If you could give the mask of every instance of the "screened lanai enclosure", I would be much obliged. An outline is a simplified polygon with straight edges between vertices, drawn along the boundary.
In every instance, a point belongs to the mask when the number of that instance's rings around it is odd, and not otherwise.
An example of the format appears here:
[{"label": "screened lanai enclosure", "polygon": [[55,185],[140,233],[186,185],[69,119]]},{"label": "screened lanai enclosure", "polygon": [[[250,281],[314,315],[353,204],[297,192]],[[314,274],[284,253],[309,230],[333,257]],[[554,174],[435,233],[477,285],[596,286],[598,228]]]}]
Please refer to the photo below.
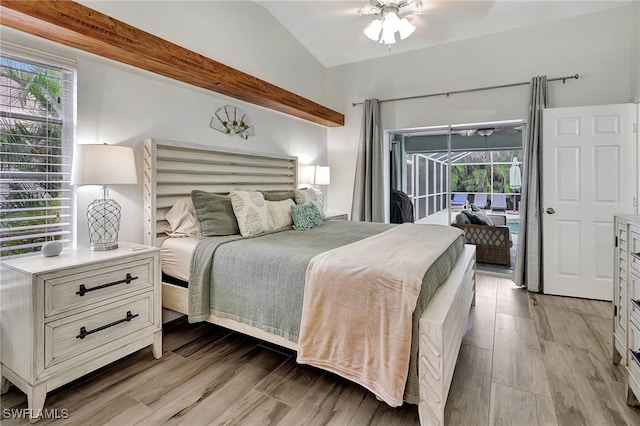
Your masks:
[{"label": "screened lanai enclosure", "polygon": [[464,210],[479,210],[509,227],[511,243],[509,261],[499,260],[501,268],[512,268],[520,223],[522,180],[522,151],[524,123],[520,120],[516,121],[454,126],[444,126],[393,132],[390,136],[392,150],[391,187],[405,192],[413,203],[415,222],[449,225],[456,222],[457,215]]},{"label": "screened lanai enclosure", "polygon": [[[510,179],[512,166],[520,167],[521,150],[509,150],[501,151],[488,150],[487,151],[452,153],[450,161],[448,153],[416,153],[406,154],[406,192],[414,204],[414,216],[417,221],[449,208],[447,200],[464,199],[468,207],[472,205],[485,209],[505,211],[516,213],[519,209],[521,185],[521,176],[517,183]],[[451,176],[447,182],[448,172]],[[457,207],[454,202],[453,211]]]}]

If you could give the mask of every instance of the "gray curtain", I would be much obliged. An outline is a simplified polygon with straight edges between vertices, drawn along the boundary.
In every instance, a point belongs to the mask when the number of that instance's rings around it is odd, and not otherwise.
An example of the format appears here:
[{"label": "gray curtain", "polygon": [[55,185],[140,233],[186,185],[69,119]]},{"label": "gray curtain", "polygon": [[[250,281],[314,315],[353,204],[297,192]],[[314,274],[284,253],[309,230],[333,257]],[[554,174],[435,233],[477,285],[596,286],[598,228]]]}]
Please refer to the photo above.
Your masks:
[{"label": "gray curtain", "polygon": [[365,99],[363,106],[363,116],[361,134],[358,150],[351,216],[353,221],[384,222],[384,185],[383,176],[385,166],[384,162],[382,133],[380,125],[380,108],[378,99]]},{"label": "gray curtain", "polygon": [[401,143],[400,141],[392,141],[391,144],[390,168],[391,182],[391,189],[402,190],[402,182]]},{"label": "gray curtain", "polygon": [[543,292],[542,255],[542,215],[543,211],[541,190],[542,154],[543,145],[542,140],[543,125],[542,120],[543,109],[547,106],[547,76],[538,76],[531,79],[530,88],[530,107],[525,144],[523,148],[523,174],[520,224],[520,231],[518,236],[516,261],[514,270],[513,279],[516,285],[524,287],[531,291],[538,292]]}]

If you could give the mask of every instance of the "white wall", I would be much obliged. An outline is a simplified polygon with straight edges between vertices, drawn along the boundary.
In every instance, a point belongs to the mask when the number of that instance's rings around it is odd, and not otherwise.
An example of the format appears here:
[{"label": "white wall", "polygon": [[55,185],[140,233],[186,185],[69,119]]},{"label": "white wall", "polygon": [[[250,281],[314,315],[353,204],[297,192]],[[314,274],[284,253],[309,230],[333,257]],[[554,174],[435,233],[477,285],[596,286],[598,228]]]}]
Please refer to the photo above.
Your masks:
[{"label": "white wall", "polygon": [[[636,2],[629,6],[603,12],[363,62],[325,69],[262,7],[250,2],[153,2],[81,1],[91,7],[274,84],[345,113],[346,127],[329,129],[180,83],[34,37],[5,27],[0,27],[0,37],[4,40],[78,59],[78,138],[81,143],[122,143],[137,147],[138,162],[141,158],[140,140],[153,137],[299,156],[302,164],[330,162],[333,182],[327,189],[328,211],[350,212],[356,154],[361,122],[361,106],[352,107],[350,103],[370,97],[387,98],[439,92],[528,80],[534,75],[545,74],[551,77],[579,73],[580,80],[550,84],[550,104],[554,107],[640,101],[640,55],[637,51],[640,35],[640,5]],[[529,88],[524,87],[382,104],[383,128],[392,129],[442,124],[526,118]],[[251,115],[258,134],[247,141],[223,135],[209,128],[208,124],[216,108],[226,104],[238,105]],[[112,194],[123,206],[122,240],[142,241],[140,200],[142,192],[139,186],[115,188]],[[98,191],[81,187],[78,209],[79,217],[80,245],[87,244],[84,209]],[[185,10],[195,11],[194,15],[209,25],[200,26],[195,21],[173,19]]]},{"label": "white wall", "polygon": [[79,3],[176,44],[322,104],[326,104],[325,78],[326,74],[325,68],[264,7],[249,1],[186,1],[154,0],[142,1],[112,0],[108,1],[80,0]]},{"label": "white wall", "polygon": [[[294,155],[299,157],[301,164],[316,163],[326,164],[326,149],[327,129],[321,126],[181,83],[105,59],[56,44],[6,27],[1,27],[0,36],[4,42],[10,42],[77,60],[77,134],[79,143],[104,143],[129,145],[135,148],[138,167],[139,185],[113,187],[110,194],[122,207],[120,241],[143,242],[142,211],[142,140],[151,137],[222,147],[229,147],[254,152]],[[251,116],[257,134],[246,141],[237,136],[224,135],[208,126],[216,109],[227,104],[239,106]],[[85,215],[87,205],[100,194],[99,187],[83,187],[78,189],[77,221],[78,227],[78,247],[88,246],[88,236]],[[296,70],[285,67],[279,71],[285,81],[288,74],[294,81],[297,77]],[[304,57],[299,61],[304,64]]]},{"label": "white wall", "polygon": [[[532,76],[545,74],[551,77],[580,74],[580,80],[549,84],[550,106],[575,106],[629,102],[633,99],[632,82],[638,78],[632,74],[632,40],[638,33],[632,5],[599,13],[486,36],[393,56],[330,68],[327,83],[336,97],[332,102],[345,112],[345,128],[329,129],[328,137],[329,163],[332,167],[332,184],[328,189],[329,210],[350,212],[356,154],[360,133],[362,106],[352,107],[350,103],[373,97],[381,99],[442,92],[531,80]],[[396,129],[436,125],[526,118],[528,107],[528,86],[381,104],[382,129]]]}]

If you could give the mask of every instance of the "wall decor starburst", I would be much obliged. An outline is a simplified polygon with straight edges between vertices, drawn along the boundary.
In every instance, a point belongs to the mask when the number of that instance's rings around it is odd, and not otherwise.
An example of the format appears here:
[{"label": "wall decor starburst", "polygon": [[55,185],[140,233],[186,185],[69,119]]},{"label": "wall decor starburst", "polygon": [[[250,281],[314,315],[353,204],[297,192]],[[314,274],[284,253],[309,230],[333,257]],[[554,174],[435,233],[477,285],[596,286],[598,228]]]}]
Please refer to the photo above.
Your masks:
[{"label": "wall decor starburst", "polygon": [[229,135],[237,135],[247,140],[249,136],[255,136],[255,129],[252,124],[250,117],[241,109],[238,107],[230,105],[226,105],[217,110],[211,120],[210,127],[216,130]]}]

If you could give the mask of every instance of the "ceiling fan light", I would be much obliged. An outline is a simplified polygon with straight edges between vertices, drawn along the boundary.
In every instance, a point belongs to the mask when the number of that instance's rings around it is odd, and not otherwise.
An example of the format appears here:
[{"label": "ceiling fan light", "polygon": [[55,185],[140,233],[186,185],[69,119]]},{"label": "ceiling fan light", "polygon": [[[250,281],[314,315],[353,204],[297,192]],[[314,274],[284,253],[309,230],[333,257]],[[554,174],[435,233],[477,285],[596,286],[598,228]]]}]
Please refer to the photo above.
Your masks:
[{"label": "ceiling fan light", "polygon": [[388,26],[384,26],[382,32],[382,36],[380,40],[380,43],[387,45],[395,44],[396,43],[395,34],[395,30],[391,30]]},{"label": "ceiling fan light", "polygon": [[484,128],[482,129],[478,129],[476,130],[477,134],[484,137],[491,136],[494,132],[495,129],[489,128]]},{"label": "ceiling fan light", "polygon": [[410,36],[415,30],[417,28],[412,24],[405,18],[402,18],[399,23],[398,27],[398,31],[400,35],[401,40],[403,40]]},{"label": "ceiling fan light", "polygon": [[370,22],[364,30],[366,37],[374,41],[378,41],[382,44],[389,45],[396,43],[396,32],[398,32],[400,38],[397,40],[402,40],[410,36],[417,28],[404,17],[406,14],[421,10],[421,0],[369,0],[369,4],[363,6],[360,10],[360,15],[378,15],[378,19]]},{"label": "ceiling fan light", "polygon": [[384,30],[388,30],[394,33],[399,30],[401,23],[400,25],[400,20],[395,12],[392,11],[385,14],[383,20],[383,28]]},{"label": "ceiling fan light", "polygon": [[378,19],[376,19],[371,22],[364,30],[364,34],[370,39],[374,41],[378,41],[380,38],[380,33],[383,27],[382,21]]}]

